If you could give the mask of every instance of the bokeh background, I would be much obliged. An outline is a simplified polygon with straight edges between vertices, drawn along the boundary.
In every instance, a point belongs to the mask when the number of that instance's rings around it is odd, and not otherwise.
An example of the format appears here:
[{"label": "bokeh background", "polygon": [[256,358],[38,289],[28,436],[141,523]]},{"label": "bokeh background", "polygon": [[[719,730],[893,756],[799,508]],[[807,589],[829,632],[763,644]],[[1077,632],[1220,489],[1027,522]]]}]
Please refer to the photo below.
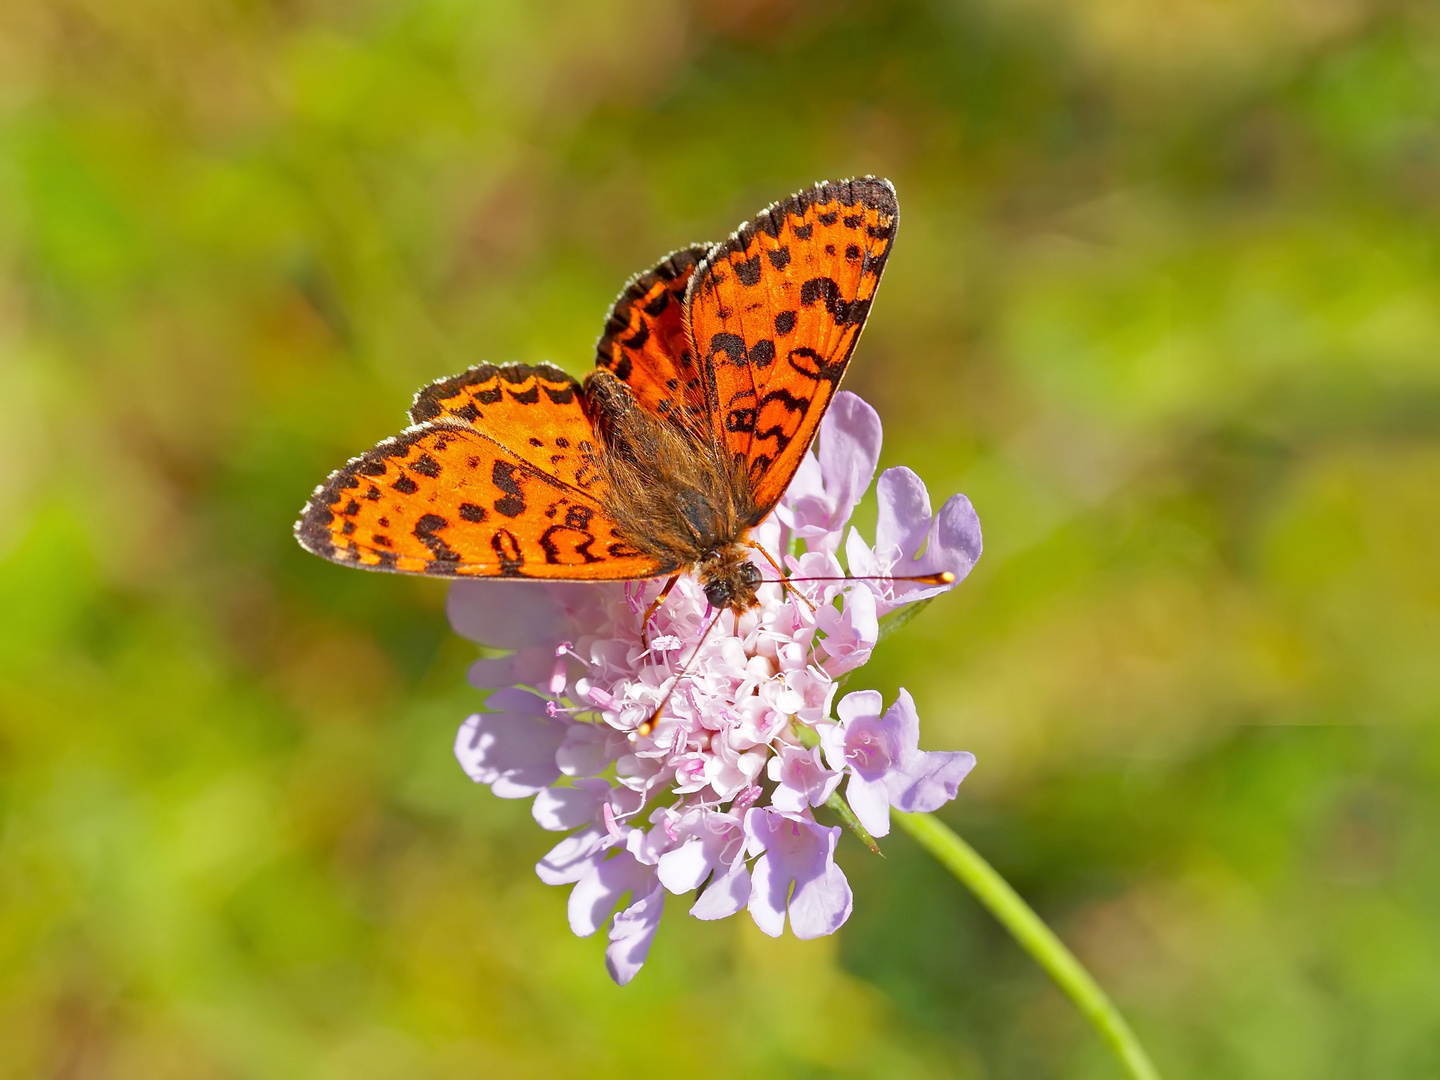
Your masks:
[{"label": "bokeh background", "polygon": [[971,748],[980,764],[945,816],[1010,878],[1099,975],[1170,1077],[1436,1077],[1440,1063],[1440,7],[1422,0],[888,0],[488,2],[481,0],[2,0],[0,26],[0,1076],[92,1078],[711,1076],[1114,1077],[1114,1065],[1073,1009],[963,891],[898,835],[880,861],[845,841],[856,915],[834,940],[769,941],[744,918],[701,925],[672,904],[645,972],[626,990],[608,984],[598,942],[568,934],[563,891],[542,886],[529,869],[554,838],[464,778],[449,755],[455,725],[482,700],[462,678],[474,650],[445,627],[443,583],[353,573],[301,553],[289,528],[314,483],[347,457],[397,429],[416,386],[483,360],[549,360],[583,373],[608,304],[629,274],[819,178],[874,172],[895,180],[903,214],[897,249],[847,385],[877,406],[889,430],[882,463],[915,467],[937,496],[968,492],[984,520],[988,550],[971,579],[888,642],[852,685],[916,694],[929,748]]}]

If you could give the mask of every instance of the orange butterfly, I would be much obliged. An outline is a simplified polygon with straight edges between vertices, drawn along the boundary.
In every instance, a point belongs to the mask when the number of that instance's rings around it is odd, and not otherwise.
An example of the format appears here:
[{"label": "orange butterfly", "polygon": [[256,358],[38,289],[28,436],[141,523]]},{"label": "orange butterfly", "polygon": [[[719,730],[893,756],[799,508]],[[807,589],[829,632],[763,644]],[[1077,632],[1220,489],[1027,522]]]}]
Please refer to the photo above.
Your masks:
[{"label": "orange butterfly", "polygon": [[712,605],[742,612],[754,606],[761,572],[749,559],[749,532],[769,514],[791,481],[839,384],[866,319],[895,235],[898,205],[888,180],[869,177],[818,184],[764,210],[723,243],[684,248],[626,284],[597,344],[597,367],[582,384],[552,365],[481,365],[420,390],[409,413],[414,426],[354,459],[318,487],[294,528],[302,547],[332,561],[364,568],[436,575],[599,581],[645,579],[695,570]]}]

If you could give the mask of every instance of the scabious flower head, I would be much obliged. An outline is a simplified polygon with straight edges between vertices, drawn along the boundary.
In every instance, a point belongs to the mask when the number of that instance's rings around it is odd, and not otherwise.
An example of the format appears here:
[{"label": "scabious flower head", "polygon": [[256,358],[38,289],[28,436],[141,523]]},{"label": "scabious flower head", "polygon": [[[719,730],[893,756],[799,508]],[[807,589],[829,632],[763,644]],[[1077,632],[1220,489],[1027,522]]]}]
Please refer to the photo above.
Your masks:
[{"label": "scabious flower head", "polygon": [[[465,772],[501,798],[531,798],[538,825],[567,835],[536,865],[543,882],[572,886],[567,913],[574,933],[588,936],[608,926],[607,968],[617,983],[627,983],[644,963],[667,897],[700,890],[689,914],[715,920],[746,910],[765,933],[809,938],[835,932],[849,916],[853,896],[834,855],[841,828],[817,822],[814,811],[842,791],[856,817],[873,836],[888,833],[890,808],[931,811],[951,799],[975,760],[966,752],[921,752],[915,703],[904,689],[888,710],[873,690],[837,697],[841,680],[869,660],[885,616],[944,591],[965,577],[982,551],[979,523],[967,498],[956,494],[933,516],[924,484],[907,468],[889,468],[877,481],[879,513],[873,547],[847,522],[874,475],[882,439],[879,417],[861,398],[841,391],[779,507],[755,532],[755,540],[782,559],[795,580],[789,592],[776,581],[761,586],[758,606],[742,614],[712,610],[694,577],[681,577],[642,638],[641,618],[660,583],[613,585],[460,581],[451,588],[448,613],[456,632],[509,654],[477,660],[468,674],[473,685],[490,690],[486,707],[461,725],[454,750]],[[953,572],[954,582],[936,587],[897,578]]]}]

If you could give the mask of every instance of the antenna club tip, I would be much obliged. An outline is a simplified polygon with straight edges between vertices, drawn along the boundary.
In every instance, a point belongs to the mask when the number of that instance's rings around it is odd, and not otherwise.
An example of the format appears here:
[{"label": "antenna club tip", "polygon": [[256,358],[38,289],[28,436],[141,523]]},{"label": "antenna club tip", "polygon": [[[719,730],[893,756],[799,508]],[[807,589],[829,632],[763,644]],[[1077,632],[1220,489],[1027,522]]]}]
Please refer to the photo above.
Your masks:
[{"label": "antenna club tip", "polygon": [[934,573],[896,580],[907,580],[926,585],[950,585],[956,581],[956,575],[948,570]]}]

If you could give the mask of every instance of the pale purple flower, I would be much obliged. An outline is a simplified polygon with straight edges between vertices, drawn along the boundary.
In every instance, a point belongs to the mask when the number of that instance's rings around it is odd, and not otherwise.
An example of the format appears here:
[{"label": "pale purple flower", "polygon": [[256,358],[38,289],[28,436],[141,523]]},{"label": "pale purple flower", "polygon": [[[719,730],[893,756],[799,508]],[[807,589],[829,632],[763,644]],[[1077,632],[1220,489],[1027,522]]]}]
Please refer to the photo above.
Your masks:
[{"label": "pale purple flower", "polygon": [[810,807],[823,805],[839,784],[843,774],[825,767],[819,745],[807,748],[781,744],[776,755],[770,758],[767,771],[770,779],[778,782],[769,800],[775,809],[789,813],[802,813]]},{"label": "pale purple flower", "polygon": [[876,691],[860,691],[846,695],[837,705],[838,725],[826,725],[820,738],[831,768],[849,772],[845,798],[863,827],[875,837],[889,834],[890,806],[907,811],[932,811],[955,797],[960,784],[975,764],[974,754],[962,751],[919,751],[919,723],[912,697],[902,687],[896,702],[881,716],[882,696]]},{"label": "pale purple flower", "polygon": [[746,840],[742,821],[736,811],[721,812],[702,808],[697,812],[676,814],[674,832],[679,842],[659,857],[657,864],[658,878],[668,891],[679,894],[697,889],[710,878],[710,883],[690,910],[691,915],[703,919],[725,918],[743,909],[749,899],[751,882],[746,862]]},{"label": "pale purple flower", "polygon": [[[852,693],[835,705],[840,680],[870,659],[885,615],[950,588],[892,581],[888,577],[950,571],[962,579],[980,554],[980,528],[968,501],[956,495],[932,518],[924,485],[908,469],[887,469],[878,482],[879,517],[873,549],[847,523],[875,472],[881,443],[880,419],[861,399],[841,392],[780,507],[753,534],[792,573],[792,592],[765,583],[751,612],[714,614],[694,578],[682,578],[651,622],[647,648],[639,621],[659,582],[599,585],[462,581],[452,587],[447,608],[455,630],[507,655],[479,658],[468,673],[472,685],[491,690],[484,711],[465,720],[455,750],[465,773],[504,798],[533,797],[533,817],[543,829],[568,833],[535,866],[545,883],[570,886],[570,928],[584,936],[608,926],[607,969],[620,984],[634,977],[649,952],[667,895],[701,890],[689,913],[716,920],[747,910],[765,933],[812,937],[836,931],[851,912],[851,891],[834,857],[839,831],[814,819],[841,784],[858,819],[876,836],[888,831],[889,806],[931,810],[951,798],[974,760],[967,754],[918,751],[918,720],[908,693],[883,714],[878,693]],[[848,573],[884,580],[802,580],[843,577]]]},{"label": "pale purple flower", "polygon": [[968,497],[954,494],[932,519],[928,492],[919,477],[906,467],[894,467],[883,472],[876,483],[878,510],[875,547],[869,548],[852,527],[845,546],[851,574],[866,577],[875,592],[881,617],[905,603],[931,598],[949,587],[885,580],[897,577],[924,575],[947,570],[953,573],[957,582],[967,576],[982,552],[980,525]]},{"label": "pale purple flower", "polygon": [[745,831],[750,854],[761,854],[754,867],[748,908],[759,929],[773,937],[781,936],[788,911],[792,931],[800,938],[807,939],[835,932],[847,919],[852,908],[852,894],[843,872],[834,862],[834,853],[841,829],[837,827],[826,828],[800,815],[785,814],[771,808],[755,807],[746,814]]}]

